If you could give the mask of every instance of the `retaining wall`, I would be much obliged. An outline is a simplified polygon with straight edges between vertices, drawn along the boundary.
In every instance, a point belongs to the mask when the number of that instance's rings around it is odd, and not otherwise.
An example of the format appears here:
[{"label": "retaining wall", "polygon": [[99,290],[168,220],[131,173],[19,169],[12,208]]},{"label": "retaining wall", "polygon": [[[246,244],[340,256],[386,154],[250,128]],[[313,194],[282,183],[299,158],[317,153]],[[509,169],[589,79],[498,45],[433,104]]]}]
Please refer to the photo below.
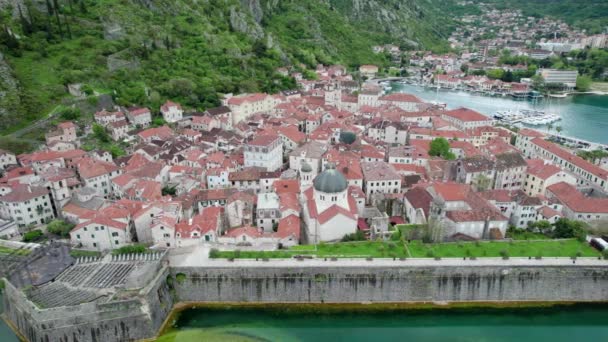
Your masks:
[{"label": "retaining wall", "polygon": [[299,267],[279,268],[270,266],[265,267],[208,267],[204,268],[174,267],[170,271],[177,280],[176,287],[178,298],[182,301],[207,302],[334,303],[389,302],[470,301],[608,301],[608,268],[593,266],[456,266],[412,267],[404,266],[364,267]]}]

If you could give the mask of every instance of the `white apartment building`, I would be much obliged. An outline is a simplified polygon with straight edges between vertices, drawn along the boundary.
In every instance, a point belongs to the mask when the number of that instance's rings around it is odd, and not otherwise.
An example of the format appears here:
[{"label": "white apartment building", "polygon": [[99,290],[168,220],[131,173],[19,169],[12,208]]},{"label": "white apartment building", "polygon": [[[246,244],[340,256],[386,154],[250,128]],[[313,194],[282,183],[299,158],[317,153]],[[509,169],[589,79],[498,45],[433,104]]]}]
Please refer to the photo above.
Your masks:
[{"label": "white apartment building", "polygon": [[591,163],[571,153],[555,144],[537,137],[525,142],[522,151],[525,157],[532,158],[538,158],[547,160],[561,168],[568,171],[576,176],[578,186],[589,186],[598,188],[604,191],[608,191],[608,171],[597,165]]},{"label": "white apartment building", "polygon": [[20,184],[12,187],[10,192],[0,198],[0,217],[7,219],[11,219],[15,221],[19,227],[25,227],[31,225],[39,225],[51,221],[55,216],[51,202],[51,198],[48,190],[44,187],[38,187]]},{"label": "white apartment building", "polygon": [[280,208],[279,197],[276,193],[271,192],[267,193],[264,193],[257,196],[257,206],[256,213],[257,223],[257,227],[262,228],[266,232],[273,232],[273,227],[278,224],[278,223],[281,218],[281,213]]},{"label": "white apartment building", "polygon": [[217,168],[215,169],[211,169],[207,171],[206,180],[207,178],[207,189],[214,189],[226,187],[229,185],[229,172],[224,169]]},{"label": "white apartment building", "polygon": [[129,244],[132,242],[130,231],[130,223],[127,223],[104,217],[100,215],[88,221],[79,224],[70,232],[71,242],[82,245],[82,247],[101,251],[106,250],[119,248]]},{"label": "white apartment building", "polygon": [[383,161],[376,161],[374,162],[362,162],[361,166],[364,178],[364,185],[363,189],[367,200],[369,201],[372,195],[377,193],[388,194],[395,194],[400,192],[401,188],[401,177],[391,165]]},{"label": "white apartment building", "polygon": [[524,181],[523,190],[527,195],[532,196],[542,195],[545,196],[547,187],[557,183],[564,182],[571,185],[575,185],[577,181],[575,177],[569,173],[556,166],[551,164],[547,161],[540,159],[531,159],[527,161],[528,166],[526,175]]},{"label": "white apartment building", "polygon": [[232,113],[233,125],[235,125],[249,116],[257,113],[268,112],[274,109],[276,102],[272,96],[262,93],[256,93],[252,94],[246,94],[230,97],[224,100],[224,105],[228,107]]},{"label": "white apartment building", "polygon": [[168,123],[174,123],[183,119],[183,111],[181,105],[170,101],[168,101],[163,105],[161,106],[160,111],[162,115],[164,120]]},{"label": "white apartment building", "polygon": [[3,150],[0,149],[0,170],[4,170],[7,166],[12,165],[17,165],[17,160],[15,154],[12,153],[7,151]]},{"label": "white apartment building", "polygon": [[494,121],[490,118],[473,110],[466,108],[459,108],[453,110],[447,111],[441,115],[441,118],[445,120],[455,127],[461,130],[467,130],[479,127],[486,126],[491,126]]},{"label": "white apartment building", "polygon": [[255,138],[246,144],[244,148],[244,167],[250,167],[254,166],[263,168],[267,171],[271,172],[276,171],[281,169],[283,162],[283,145],[280,137],[276,135],[264,135]]},{"label": "white apartment building", "polygon": [[537,71],[537,74],[543,77],[545,84],[559,84],[564,86],[568,88],[573,88],[576,86],[576,82],[578,75],[578,70],[568,70],[546,69],[541,69]]},{"label": "white apartment building", "polygon": [[84,183],[84,186],[94,189],[99,196],[107,197],[112,191],[112,186],[110,179],[121,174],[121,170],[113,163],[105,162],[88,158],[83,158],[77,162],[77,170]]},{"label": "white apartment building", "polygon": [[398,122],[397,123],[383,120],[385,121],[380,121],[373,124],[368,128],[367,135],[371,138],[375,140],[380,141],[391,144],[396,144],[405,145],[407,141],[409,127],[405,124]]},{"label": "white apartment building", "polygon": [[358,96],[358,103],[360,108],[363,106],[375,107],[379,107],[379,99],[383,91],[378,87],[369,87],[362,89]]},{"label": "white apartment building", "polygon": [[147,127],[151,124],[152,120],[151,111],[147,108],[132,108],[127,111],[127,116],[131,124],[135,126],[143,127]]}]

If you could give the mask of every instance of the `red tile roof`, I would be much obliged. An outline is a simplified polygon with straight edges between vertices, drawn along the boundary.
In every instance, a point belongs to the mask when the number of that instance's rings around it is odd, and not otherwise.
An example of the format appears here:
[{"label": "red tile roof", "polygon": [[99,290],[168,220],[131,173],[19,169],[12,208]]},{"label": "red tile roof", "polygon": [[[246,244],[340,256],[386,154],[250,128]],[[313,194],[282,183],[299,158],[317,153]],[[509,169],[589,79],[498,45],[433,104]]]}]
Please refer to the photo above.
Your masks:
[{"label": "red tile roof", "polygon": [[165,104],[162,105],[160,109],[162,113],[163,112],[168,112],[171,107],[175,107],[181,110],[182,109],[181,105],[168,100]]},{"label": "red tile roof", "polygon": [[381,101],[389,101],[402,102],[423,103],[423,101],[419,98],[414,95],[402,93],[391,93],[393,94],[385,95],[378,99]]},{"label": "red tile roof", "polygon": [[257,102],[265,100],[269,95],[264,93],[255,93],[253,94],[249,94],[231,97],[227,102],[230,105],[240,105],[246,102]]},{"label": "red tile roof", "polygon": [[541,159],[531,159],[526,161],[527,165],[528,165],[527,169],[527,173],[541,179],[545,180],[561,171],[559,167],[552,164],[548,163]]},{"label": "red tile roof", "polygon": [[97,177],[103,175],[109,174],[120,169],[115,165],[115,164],[90,158],[84,158],[79,160],[77,164],[78,172],[82,178],[87,179]]},{"label": "red tile roof", "polygon": [[150,114],[150,110],[147,108],[135,107],[129,109],[129,113],[133,116],[138,116],[148,114]]},{"label": "red tile roof", "polygon": [[147,129],[138,133],[138,135],[141,139],[146,140],[151,139],[149,138],[157,137],[162,140],[168,139],[172,137],[174,133],[172,129],[170,127],[166,126],[162,126],[160,127]]},{"label": "red tile roof", "polygon": [[330,220],[338,215],[342,215],[349,218],[354,219],[352,220],[356,219],[355,215],[352,212],[345,209],[337,205],[332,205],[332,206],[323,211],[317,218],[318,221],[322,224]]},{"label": "red tile roof", "polygon": [[230,237],[237,237],[243,235],[249,236],[249,237],[253,238],[257,238],[262,236],[263,235],[257,228],[249,226],[244,226],[246,227],[241,227],[229,230],[225,236]]},{"label": "red tile roof", "polygon": [[520,135],[526,136],[530,137],[541,138],[545,136],[544,134],[538,131],[527,128],[523,128],[517,133]]},{"label": "red tile roof", "polygon": [[91,219],[77,225],[73,228],[71,232],[74,232],[88,226],[92,224],[97,224],[122,230],[126,230],[127,226],[127,223],[122,222],[109,218],[105,217],[101,215],[96,215]]},{"label": "red tile roof", "polygon": [[546,189],[565,206],[569,208],[574,212],[579,213],[585,213],[604,214],[608,213],[608,198],[593,198],[587,197],[576,189],[574,186],[564,182],[561,182],[550,186]]},{"label": "red tile roof", "polygon": [[273,187],[275,192],[280,195],[284,193],[292,193],[296,194],[300,192],[300,185],[298,180],[292,180],[280,179],[273,182]]},{"label": "red tile roof", "polygon": [[427,190],[422,187],[415,187],[404,194],[405,197],[412,206],[417,209],[422,209],[427,219],[429,216],[430,206],[433,199],[431,195]]},{"label": "red tile roof", "polygon": [[300,209],[300,205],[297,194],[292,192],[287,192],[279,194],[279,200],[280,210],[281,212],[285,212],[287,210],[292,210],[298,213],[299,215]]},{"label": "red tile roof", "polygon": [[16,184],[11,187],[12,191],[4,196],[0,197],[0,202],[22,202],[26,201],[49,194],[49,191],[44,187],[38,187],[21,184]]},{"label": "red tile roof", "polygon": [[458,120],[466,122],[485,121],[492,120],[484,115],[471,109],[465,108],[464,107],[445,112],[445,115],[458,119]]},{"label": "red tile roof", "polygon": [[274,143],[277,139],[280,139],[280,137],[276,135],[261,135],[263,136],[258,136],[256,137],[252,140],[247,143],[248,145],[253,146],[262,146],[264,147],[269,146]]},{"label": "red tile roof", "polygon": [[537,211],[542,217],[546,219],[550,219],[557,216],[560,217],[564,216],[559,212],[547,206],[540,207]]},{"label": "red tile roof", "polygon": [[301,229],[301,225],[300,218],[294,215],[290,215],[281,219],[279,222],[277,231],[276,236],[283,239],[293,235],[296,240],[300,240]]}]

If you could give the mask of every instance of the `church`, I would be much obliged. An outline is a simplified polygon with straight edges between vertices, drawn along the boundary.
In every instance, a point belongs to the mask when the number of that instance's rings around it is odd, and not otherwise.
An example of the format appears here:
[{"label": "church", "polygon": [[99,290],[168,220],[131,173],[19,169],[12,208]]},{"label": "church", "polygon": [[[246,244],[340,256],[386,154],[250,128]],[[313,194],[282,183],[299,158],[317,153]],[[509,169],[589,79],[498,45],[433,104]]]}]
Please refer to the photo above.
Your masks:
[{"label": "church", "polygon": [[[348,183],[344,175],[336,169],[335,165],[329,164],[324,171],[314,178],[311,187],[304,191],[303,196],[303,215],[308,243],[317,243],[323,241],[334,241],[342,239],[345,235],[355,233],[357,229],[357,223],[358,215],[356,202],[353,196],[349,192]],[[306,177],[307,169],[302,171],[301,177]]]}]

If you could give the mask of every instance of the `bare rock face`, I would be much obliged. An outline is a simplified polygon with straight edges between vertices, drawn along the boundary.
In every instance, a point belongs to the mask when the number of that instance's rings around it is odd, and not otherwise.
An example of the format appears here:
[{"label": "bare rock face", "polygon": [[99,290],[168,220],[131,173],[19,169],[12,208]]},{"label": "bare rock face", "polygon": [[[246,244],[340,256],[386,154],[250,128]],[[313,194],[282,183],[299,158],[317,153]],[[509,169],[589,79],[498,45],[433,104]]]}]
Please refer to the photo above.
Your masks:
[{"label": "bare rock face", "polygon": [[18,11],[19,6],[21,6],[23,12],[25,9],[24,0],[0,0],[0,9],[4,10],[10,6],[12,7],[12,13],[14,17],[17,17],[19,12]]},{"label": "bare rock face", "polygon": [[259,0],[241,0],[241,4],[243,8],[247,8],[250,12],[252,16],[256,23],[261,23],[264,13],[261,5]]},{"label": "bare rock face", "polygon": [[20,105],[19,84],[13,75],[12,70],[5,60],[3,55],[0,52],[0,128],[3,128],[11,124],[15,117],[18,117],[17,111]]},{"label": "bare rock face", "polygon": [[257,22],[248,20],[247,15],[234,7],[230,7],[230,24],[232,28],[236,31],[244,33],[256,40],[260,39],[264,37],[264,32],[261,26]]},{"label": "bare rock face", "polygon": [[126,33],[123,27],[118,23],[113,22],[111,23],[104,23],[104,39],[109,40],[116,40],[120,39],[124,37]]}]

